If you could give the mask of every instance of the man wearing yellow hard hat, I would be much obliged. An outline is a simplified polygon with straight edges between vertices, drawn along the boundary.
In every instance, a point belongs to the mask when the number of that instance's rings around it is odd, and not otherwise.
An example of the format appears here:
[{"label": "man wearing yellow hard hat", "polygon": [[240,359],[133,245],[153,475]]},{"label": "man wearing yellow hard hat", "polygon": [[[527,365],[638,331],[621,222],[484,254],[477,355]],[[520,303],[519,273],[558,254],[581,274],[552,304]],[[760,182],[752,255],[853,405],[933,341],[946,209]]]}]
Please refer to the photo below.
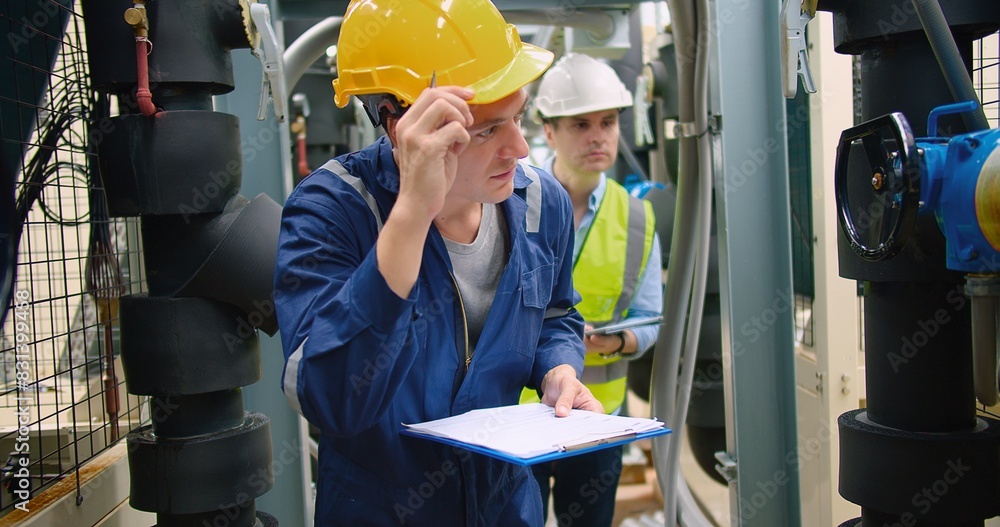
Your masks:
[{"label": "man wearing yellow hard hat", "polygon": [[315,525],[542,526],[543,514],[538,487],[529,469],[433,442],[399,435],[403,423],[414,423],[461,414],[474,409],[516,404],[523,385],[539,389],[559,416],[578,408],[603,412],[602,406],[578,379],[583,367],[583,319],[572,309],[578,298],[572,287],[573,215],[569,199],[554,177],[519,162],[529,151],[519,127],[527,96],[523,88],[551,64],[552,53],[524,43],[491,3],[483,0],[354,0],[343,17],[338,47],[338,77],[334,84],[336,103],[343,108],[353,95],[361,100],[374,125],[383,126],[388,134],[362,150],[333,159],[305,179],[285,202],[275,277],[275,300],[286,360],[282,387],[291,405],[321,430]]}]

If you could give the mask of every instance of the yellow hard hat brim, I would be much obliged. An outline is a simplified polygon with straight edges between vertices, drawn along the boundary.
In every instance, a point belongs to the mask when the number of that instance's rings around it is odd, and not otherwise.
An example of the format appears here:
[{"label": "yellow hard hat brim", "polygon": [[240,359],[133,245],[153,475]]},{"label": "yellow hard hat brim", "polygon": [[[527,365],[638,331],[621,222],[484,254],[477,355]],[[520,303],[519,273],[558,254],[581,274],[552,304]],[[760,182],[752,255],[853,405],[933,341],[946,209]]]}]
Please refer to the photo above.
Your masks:
[{"label": "yellow hard hat brim", "polygon": [[487,104],[498,101],[510,95],[535,80],[544,73],[551,64],[555,56],[551,51],[526,43],[521,43],[521,49],[507,67],[484,79],[469,86],[475,93],[469,104]]},{"label": "yellow hard hat brim", "polygon": [[[487,77],[467,86],[475,92],[468,104],[487,104],[501,100],[538,78],[552,63],[554,56],[551,51],[526,43],[522,42],[519,51],[506,65]],[[336,105],[341,108],[346,106],[351,95],[363,95],[376,92],[372,89],[366,90],[351,89],[341,85],[341,78],[333,81]],[[412,104],[420,92],[407,92],[391,87],[401,83],[383,82],[378,92],[391,94],[407,105]],[[398,68],[387,68],[380,72],[386,79],[390,76],[402,76]],[[438,72],[439,85],[447,85],[448,75]]]}]

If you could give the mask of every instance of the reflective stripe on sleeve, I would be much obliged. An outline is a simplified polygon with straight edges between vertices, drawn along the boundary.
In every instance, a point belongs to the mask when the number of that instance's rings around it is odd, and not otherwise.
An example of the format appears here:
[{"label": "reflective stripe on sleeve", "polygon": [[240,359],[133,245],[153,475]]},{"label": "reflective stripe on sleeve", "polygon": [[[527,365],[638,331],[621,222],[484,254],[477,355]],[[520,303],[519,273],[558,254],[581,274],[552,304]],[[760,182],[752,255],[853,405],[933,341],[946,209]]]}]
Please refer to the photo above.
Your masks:
[{"label": "reflective stripe on sleeve", "polygon": [[526,202],[528,207],[525,220],[525,228],[527,233],[537,233],[539,230],[542,193],[540,178],[536,171],[526,163],[520,162],[525,174],[533,183],[526,188]]},{"label": "reflective stripe on sleeve", "polygon": [[282,389],[292,409],[298,414],[303,415],[301,404],[299,400],[297,387],[298,383],[300,364],[308,336],[297,349],[291,354],[286,362],[285,370],[282,385]]},{"label": "reflective stripe on sleeve", "polygon": [[368,205],[372,213],[377,224],[377,228],[380,233],[383,225],[377,204],[372,194],[368,190],[360,179],[348,173],[341,163],[335,160],[331,160],[320,167],[335,174],[354,189],[364,200]]}]

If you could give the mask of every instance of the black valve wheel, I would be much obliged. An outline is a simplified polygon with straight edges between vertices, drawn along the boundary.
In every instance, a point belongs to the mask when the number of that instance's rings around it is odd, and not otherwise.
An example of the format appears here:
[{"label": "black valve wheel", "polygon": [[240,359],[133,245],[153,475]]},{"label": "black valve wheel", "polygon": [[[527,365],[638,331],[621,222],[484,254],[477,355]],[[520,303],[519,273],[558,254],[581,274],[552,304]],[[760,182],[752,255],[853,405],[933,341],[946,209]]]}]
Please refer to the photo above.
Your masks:
[{"label": "black valve wheel", "polygon": [[901,113],[893,113],[866,122],[844,131],[838,144],[835,174],[835,194],[839,223],[852,249],[862,258],[869,261],[877,261],[893,257],[903,248],[913,231],[919,207],[920,189],[920,167],[915,139],[906,118]]}]

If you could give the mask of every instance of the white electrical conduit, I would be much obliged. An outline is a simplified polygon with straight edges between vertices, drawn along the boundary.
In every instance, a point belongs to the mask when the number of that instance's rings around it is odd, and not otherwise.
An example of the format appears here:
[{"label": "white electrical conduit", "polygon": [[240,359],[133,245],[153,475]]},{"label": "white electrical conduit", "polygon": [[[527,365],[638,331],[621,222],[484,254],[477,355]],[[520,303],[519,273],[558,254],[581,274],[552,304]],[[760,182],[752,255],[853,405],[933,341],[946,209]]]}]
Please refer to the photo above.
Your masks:
[{"label": "white electrical conduit", "polygon": [[[699,38],[697,42],[705,42],[704,46],[699,44],[695,62],[695,87],[694,91],[695,129],[698,134],[698,166],[699,190],[696,229],[698,239],[696,262],[692,287],[691,302],[685,334],[684,355],[677,404],[674,421],[676,435],[669,443],[666,471],[670,482],[680,477],[679,461],[683,436],[683,428],[688,410],[695,369],[706,288],[710,243],[712,180],[711,137],[708,131],[708,87],[709,39],[701,39],[701,35],[709,35],[711,19],[707,0],[696,0],[696,14]],[[676,517],[677,500],[665,500],[665,514],[668,519]]]},{"label": "white electrical conduit", "polygon": [[[676,404],[677,377],[695,257],[693,232],[690,227],[696,217],[697,185],[696,144],[692,138],[680,138],[676,206],[670,253],[670,259],[663,305],[663,319],[655,346],[650,396],[652,415],[664,420],[673,429]],[[684,43],[695,41],[694,16],[689,0],[668,0],[677,52],[679,118],[681,122],[694,122],[693,95],[693,61],[682,55],[689,49]],[[671,486],[672,478],[668,478],[665,465],[670,435],[652,439],[654,463],[660,487],[665,499],[672,499]],[[677,518],[670,518],[671,526]]]},{"label": "white electrical conduit", "polygon": [[326,54],[326,50],[332,45],[336,44],[338,40],[342,17],[330,17],[321,21],[303,33],[286,49],[283,56],[286,87],[291,91],[311,64]]},{"label": "white electrical conduit", "polygon": [[[664,512],[668,527],[677,523],[678,486],[663,483],[677,481],[680,477],[677,464],[693,377],[706,283],[711,213],[711,143],[707,134],[708,118],[708,52],[698,34],[709,35],[710,15],[707,0],[699,0],[696,6],[688,0],[669,0],[678,57],[680,119],[681,123],[693,123],[698,137],[681,138],[677,209],[670,255],[671,260],[664,304],[665,321],[661,329],[654,358],[654,379],[665,384],[661,389],[654,382],[652,399],[654,415],[664,417],[675,433],[653,441],[653,450],[658,479],[664,496]],[[681,491],[682,523],[695,526],[695,517],[707,522],[699,509],[690,510],[691,504]],[[684,343],[684,369],[679,389],[677,372]],[[696,52],[694,57],[681,55],[689,50]],[[699,46],[687,46],[691,42],[698,42]]]},{"label": "white electrical conduit", "polygon": [[682,474],[678,471],[675,487],[676,485],[677,500],[679,504],[679,520],[681,524],[687,527],[715,527],[715,524],[705,517],[700,507],[694,498]]}]

